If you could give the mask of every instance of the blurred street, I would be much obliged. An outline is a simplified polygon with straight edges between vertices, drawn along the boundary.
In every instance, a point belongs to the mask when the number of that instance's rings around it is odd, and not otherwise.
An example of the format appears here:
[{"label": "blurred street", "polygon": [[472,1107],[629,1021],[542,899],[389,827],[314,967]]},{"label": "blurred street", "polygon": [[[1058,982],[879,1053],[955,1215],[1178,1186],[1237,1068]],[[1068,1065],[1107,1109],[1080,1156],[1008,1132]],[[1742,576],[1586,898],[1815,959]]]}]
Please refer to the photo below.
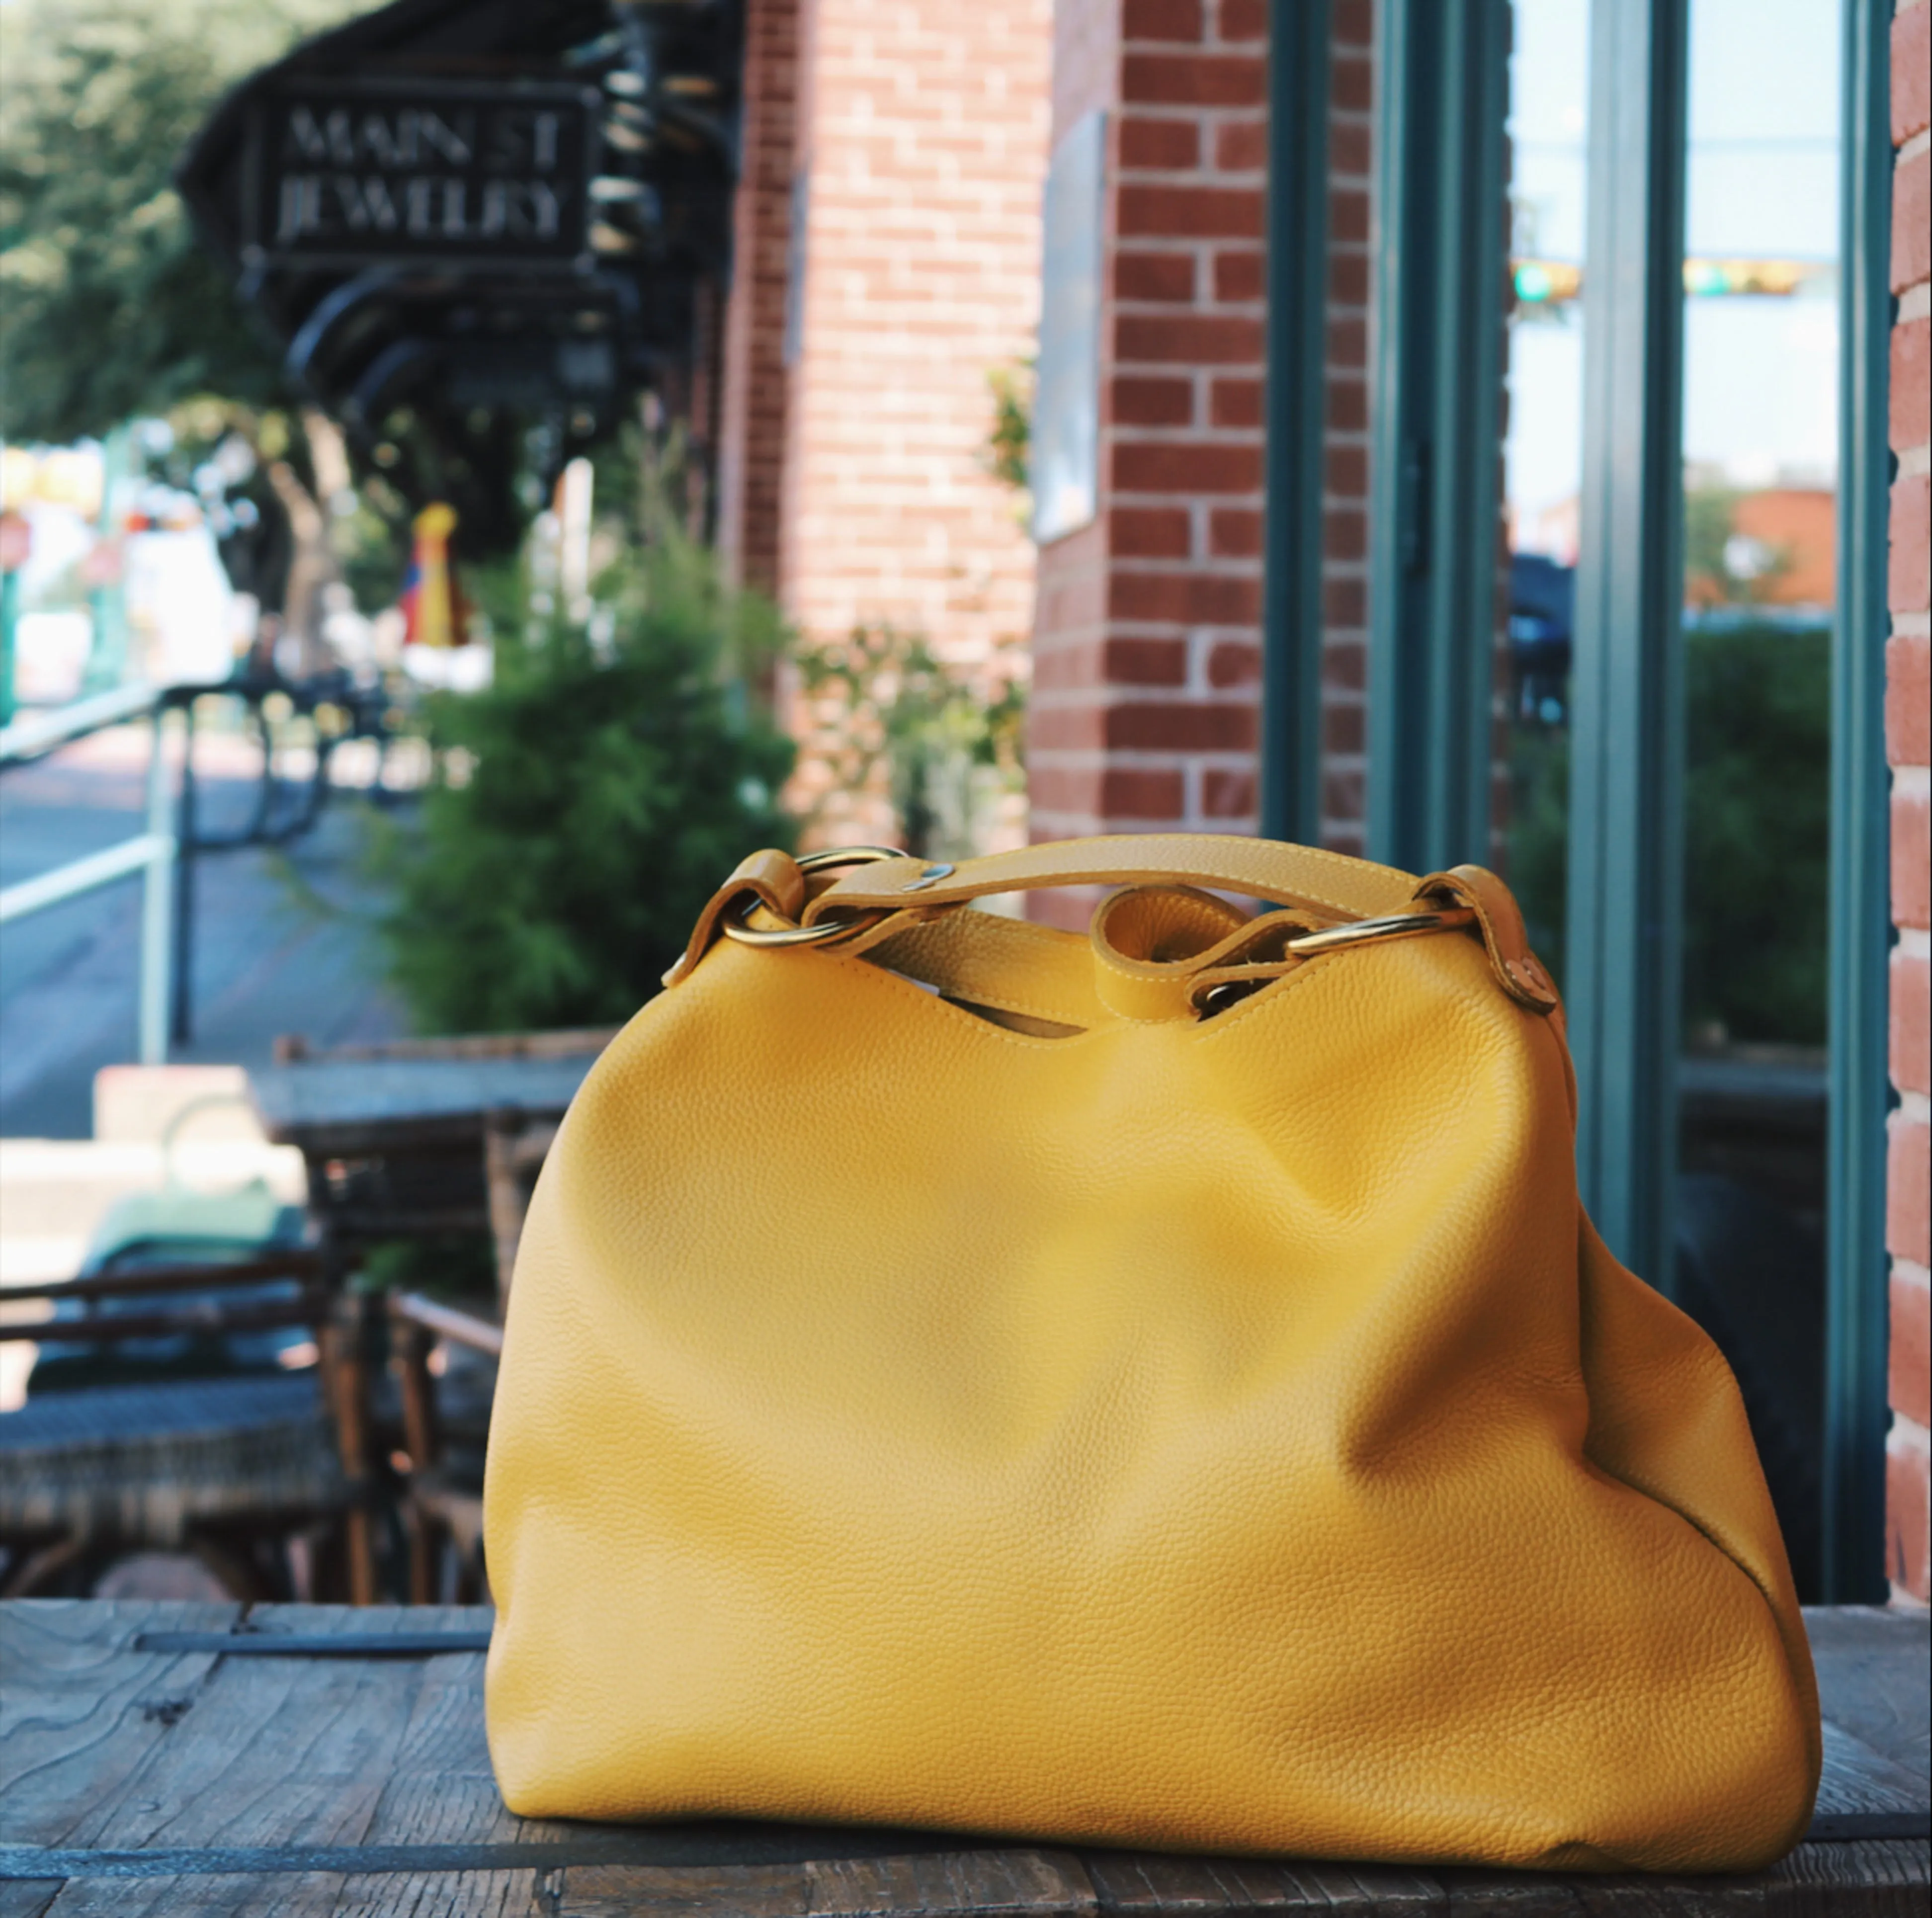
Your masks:
[{"label": "blurred street", "polygon": [[[253,848],[202,856],[195,863],[193,1040],[170,1051],[173,1061],[265,1064],[278,1034],[298,1031],[320,1046],[390,1037],[404,1028],[402,1011],[382,986],[373,922],[382,900],[362,869],[371,824],[364,803],[353,793],[338,793],[315,829],[284,849]],[[133,878],[0,929],[0,1136],[80,1139],[91,1136],[92,1078],[98,1068],[134,1059],[141,884]],[[0,884],[13,884],[140,831],[148,747],[143,728],[104,734],[0,779]],[[240,741],[214,737],[196,748],[202,830],[230,831],[246,821],[255,798],[250,752]]]}]

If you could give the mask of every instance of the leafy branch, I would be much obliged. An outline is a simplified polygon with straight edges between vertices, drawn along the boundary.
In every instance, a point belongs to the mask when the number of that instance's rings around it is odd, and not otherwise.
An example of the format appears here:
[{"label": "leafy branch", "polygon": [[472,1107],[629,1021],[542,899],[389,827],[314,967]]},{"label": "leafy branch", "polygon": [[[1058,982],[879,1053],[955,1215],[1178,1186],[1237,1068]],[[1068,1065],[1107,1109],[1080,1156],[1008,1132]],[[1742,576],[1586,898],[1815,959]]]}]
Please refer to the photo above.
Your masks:
[{"label": "leafy branch", "polygon": [[850,794],[884,784],[898,821],[905,849],[920,856],[962,855],[974,850],[986,806],[1000,791],[1016,789],[1023,778],[1022,741],[1026,691],[1018,676],[991,671],[980,675],[940,658],[923,637],[880,624],[857,627],[844,644],[800,650],[796,656],[805,692],[814,701],[830,696],[840,709],[823,749],[833,764],[833,789]]}]

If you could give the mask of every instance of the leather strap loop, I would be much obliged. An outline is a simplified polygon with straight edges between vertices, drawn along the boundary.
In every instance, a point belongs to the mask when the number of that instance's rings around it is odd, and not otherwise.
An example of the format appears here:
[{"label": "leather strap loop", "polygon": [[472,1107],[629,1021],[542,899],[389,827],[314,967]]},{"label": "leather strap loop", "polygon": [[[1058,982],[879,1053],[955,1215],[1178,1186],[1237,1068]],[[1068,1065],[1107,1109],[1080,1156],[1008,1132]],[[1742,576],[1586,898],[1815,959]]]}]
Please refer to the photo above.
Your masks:
[{"label": "leather strap loop", "polygon": [[1094,985],[1102,1002],[1118,1016],[1140,1022],[1192,1017],[1190,983],[1206,956],[1244,932],[1249,923],[1240,910],[1210,893],[1185,887],[1148,887],[1117,890],[1096,908],[1090,926],[1090,942],[1095,962]]},{"label": "leather strap loop", "polygon": [[684,953],[662,977],[666,987],[676,985],[695,966],[717,935],[718,920],[727,908],[750,894],[781,921],[796,924],[806,906],[808,890],[806,877],[791,855],[772,848],[754,851],[743,860],[701,911]]},{"label": "leather strap loop", "polygon": [[1553,983],[1529,949],[1526,929],[1518,904],[1506,885],[1496,875],[1480,866],[1466,864],[1425,878],[1418,883],[1414,896],[1417,902],[1452,903],[1473,909],[1497,980],[1510,998],[1530,1010],[1546,1016],[1558,1010],[1560,1001]]}]

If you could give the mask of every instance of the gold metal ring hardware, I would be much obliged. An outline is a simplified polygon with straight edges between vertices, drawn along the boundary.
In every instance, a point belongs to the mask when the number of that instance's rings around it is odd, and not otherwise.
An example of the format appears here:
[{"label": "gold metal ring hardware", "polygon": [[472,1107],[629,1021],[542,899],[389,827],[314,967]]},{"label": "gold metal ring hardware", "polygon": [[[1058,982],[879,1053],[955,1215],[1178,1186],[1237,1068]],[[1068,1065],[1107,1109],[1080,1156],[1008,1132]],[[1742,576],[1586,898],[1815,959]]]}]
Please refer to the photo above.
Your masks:
[{"label": "gold metal ring hardware", "polygon": [[1286,950],[1297,958],[1305,958],[1354,945],[1462,929],[1476,923],[1476,914],[1472,908],[1458,907],[1422,911],[1369,919],[1328,928],[1288,941]]},{"label": "gold metal ring hardware", "polygon": [[[745,922],[758,902],[755,895],[748,895],[745,905],[723,914],[718,922],[725,936],[740,944],[772,949],[828,944],[838,938],[853,936],[882,916],[872,911],[850,920],[827,920],[811,926],[790,926],[766,929],[753,928]],[[802,857],[796,862],[800,872],[806,873],[845,866],[864,865],[908,856],[898,849],[869,845],[830,849]]]}]

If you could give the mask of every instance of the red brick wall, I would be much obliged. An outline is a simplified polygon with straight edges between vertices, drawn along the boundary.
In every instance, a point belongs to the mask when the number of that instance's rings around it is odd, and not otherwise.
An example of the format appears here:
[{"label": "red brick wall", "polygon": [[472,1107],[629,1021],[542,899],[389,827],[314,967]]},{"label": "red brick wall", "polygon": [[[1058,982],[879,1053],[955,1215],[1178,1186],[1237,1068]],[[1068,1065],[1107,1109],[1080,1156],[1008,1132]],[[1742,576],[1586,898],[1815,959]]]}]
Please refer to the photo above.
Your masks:
[{"label": "red brick wall", "polygon": [[726,313],[718,473],[718,543],[740,578],[769,593],[778,587],[780,492],[787,422],[788,379],[782,356],[790,201],[796,138],[799,35],[798,0],[747,0],[744,64],[744,109],[739,186],[734,203],[734,276]]},{"label": "red brick wall", "polygon": [[[1022,659],[1034,602],[1034,554],[1010,494],[985,468],[994,406],[988,375],[1034,353],[1038,313],[1041,201],[1047,151],[1052,0],[806,1],[795,168],[809,175],[800,353],[789,371],[776,574],[781,602],[812,641],[836,641],[860,623],[888,623],[924,635],[944,656],[974,665],[1003,650]],[[826,765],[811,750],[822,716],[799,709],[795,725],[805,747],[794,801],[820,806],[820,837],[876,838],[892,826],[874,799],[829,793]]]},{"label": "red brick wall", "polygon": [[1924,1602],[1932,1595],[1932,1564],[1928,1564],[1928,1427],[1932,1423],[1928,1396],[1928,1166],[1932,1064],[1928,1063],[1928,766],[1932,761],[1928,734],[1928,644],[1932,644],[1932,596],[1929,596],[1928,441],[1932,440],[1932,409],[1928,409],[1928,30],[1932,0],[1910,0],[1899,8],[1892,34],[1892,134],[1897,151],[1892,285],[1900,303],[1892,344],[1890,438],[1899,465],[1892,498],[1889,586],[1892,635],[1888,644],[1887,740],[1892,773],[1892,895],[1898,940],[1892,959],[1891,1072],[1901,1102],[1893,1118],[1888,1166],[1888,1243],[1892,1256],[1890,1397],[1894,1418],[1888,1447],[1888,1568],[1895,1595]]},{"label": "red brick wall", "polygon": [[[1062,0],[1058,10],[1054,140],[1094,106],[1109,108],[1102,349],[1099,512],[1095,524],[1043,548],[1040,557],[1029,771],[1034,837],[1168,827],[1247,831],[1255,823],[1262,573],[1267,12],[1261,0]],[[1328,532],[1325,838],[1358,851],[1362,812],[1366,550],[1369,0],[1342,0],[1334,128]]]}]

